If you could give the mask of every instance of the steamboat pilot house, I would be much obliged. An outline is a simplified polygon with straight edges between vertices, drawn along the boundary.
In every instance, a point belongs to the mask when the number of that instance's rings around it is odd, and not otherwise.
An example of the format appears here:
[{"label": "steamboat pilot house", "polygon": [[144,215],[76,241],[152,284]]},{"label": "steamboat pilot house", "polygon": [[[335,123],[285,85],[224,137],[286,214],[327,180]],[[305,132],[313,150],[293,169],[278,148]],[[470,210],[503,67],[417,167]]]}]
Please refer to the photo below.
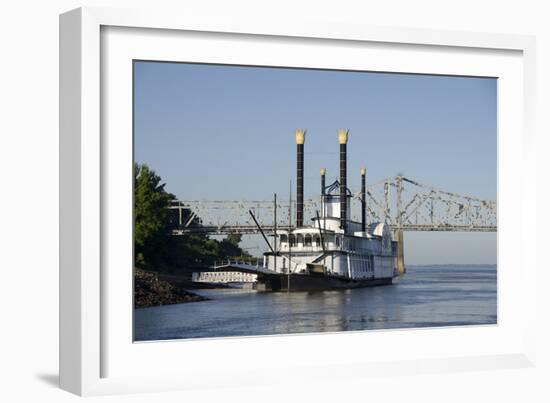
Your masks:
[{"label": "steamboat pilot house", "polygon": [[340,149],[340,178],[331,184],[325,187],[326,170],[321,168],[321,209],[311,221],[311,225],[303,225],[303,152],[305,140],[305,130],[296,130],[297,152],[297,177],[296,228],[289,230],[277,230],[276,234],[275,251],[266,253],[264,258],[268,268],[280,273],[290,274],[293,278],[312,275],[330,280],[347,281],[357,285],[390,284],[395,273],[397,244],[392,239],[392,234],[389,225],[381,223],[366,224],[366,193],[365,184],[366,168],[361,168],[361,222],[351,221],[351,203],[352,195],[347,186],[347,152],[348,130],[338,130]]}]

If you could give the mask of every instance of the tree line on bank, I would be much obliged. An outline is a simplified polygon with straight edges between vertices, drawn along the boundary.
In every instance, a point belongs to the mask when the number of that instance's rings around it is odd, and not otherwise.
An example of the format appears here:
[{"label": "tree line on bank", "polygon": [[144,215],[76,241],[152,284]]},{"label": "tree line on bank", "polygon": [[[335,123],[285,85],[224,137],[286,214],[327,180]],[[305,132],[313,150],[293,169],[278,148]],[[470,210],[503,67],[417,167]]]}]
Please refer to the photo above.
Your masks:
[{"label": "tree line on bank", "polygon": [[[238,246],[241,240],[240,235],[230,235],[220,241],[210,238],[205,234],[186,234],[179,236],[172,236],[170,232],[173,221],[171,214],[177,210],[169,210],[170,201],[177,198],[165,190],[165,184],[157,174],[145,164],[136,164],[134,166],[134,244],[135,264],[137,268],[161,272],[175,272],[175,271],[209,266],[216,260],[239,256],[248,256],[246,252]],[[200,225],[200,219],[195,218],[191,225],[196,226]]]}]

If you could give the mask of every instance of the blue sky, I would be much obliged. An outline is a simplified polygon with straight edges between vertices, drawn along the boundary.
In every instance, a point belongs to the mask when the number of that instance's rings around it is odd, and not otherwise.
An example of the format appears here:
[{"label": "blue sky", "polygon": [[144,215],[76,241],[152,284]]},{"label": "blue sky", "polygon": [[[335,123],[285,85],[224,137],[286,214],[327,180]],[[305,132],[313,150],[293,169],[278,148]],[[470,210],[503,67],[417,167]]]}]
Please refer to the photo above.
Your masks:
[{"label": "blue sky", "polygon": [[[352,190],[359,187],[359,167],[367,166],[369,182],[374,182],[401,173],[410,178],[450,191],[496,200],[496,79],[378,73],[145,62],[135,62],[135,160],[152,166],[167,184],[167,189],[181,199],[270,199],[275,192],[288,199],[289,182],[295,176],[295,152],[294,129],[307,128],[305,151],[305,197],[317,197],[319,187],[319,168],[327,167],[329,182],[338,176],[338,146],[336,132],[338,128],[349,128],[348,182]],[[496,263],[496,234],[406,233],[407,264],[448,263]]]}]

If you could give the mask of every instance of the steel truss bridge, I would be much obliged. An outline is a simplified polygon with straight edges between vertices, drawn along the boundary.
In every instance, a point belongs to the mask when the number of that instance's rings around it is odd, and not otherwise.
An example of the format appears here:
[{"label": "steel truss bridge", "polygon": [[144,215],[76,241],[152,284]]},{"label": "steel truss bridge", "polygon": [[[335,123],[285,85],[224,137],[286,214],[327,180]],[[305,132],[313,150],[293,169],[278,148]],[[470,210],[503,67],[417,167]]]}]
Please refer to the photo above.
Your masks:
[{"label": "steel truss bridge", "polygon": [[[402,176],[397,176],[369,185],[366,192],[367,222],[385,222],[391,225],[394,230],[413,231],[458,231],[495,232],[497,228],[497,202],[450,192],[426,185]],[[208,201],[190,200],[176,200],[171,203],[172,234],[179,235],[190,233],[206,233],[214,235],[243,234],[255,234],[260,233],[248,211],[253,212],[260,225],[266,233],[273,233],[276,215],[277,228],[281,230],[293,228],[295,220],[295,201],[283,200],[280,196],[271,200],[212,200]],[[320,209],[321,203],[320,199],[304,199],[304,223],[309,223]],[[361,222],[361,192],[352,192],[351,220]]]}]

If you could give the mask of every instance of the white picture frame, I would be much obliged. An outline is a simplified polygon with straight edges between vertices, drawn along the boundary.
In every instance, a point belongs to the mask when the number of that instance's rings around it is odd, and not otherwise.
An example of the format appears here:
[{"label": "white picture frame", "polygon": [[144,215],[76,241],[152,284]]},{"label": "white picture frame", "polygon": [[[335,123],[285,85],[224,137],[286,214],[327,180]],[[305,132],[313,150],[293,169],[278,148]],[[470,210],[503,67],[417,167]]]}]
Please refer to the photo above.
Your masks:
[{"label": "white picture frame", "polygon": [[[523,157],[532,151],[534,135],[532,125],[535,81],[534,72],[534,39],[529,36],[373,27],[303,21],[235,20],[217,20],[139,10],[80,8],[60,16],[60,387],[80,395],[110,394],[233,385],[278,384],[283,377],[291,382],[330,377],[338,379],[385,374],[528,367],[534,365],[535,313],[535,285],[528,280],[537,276],[529,235],[535,232],[535,216],[527,210],[535,201],[532,193],[534,162]],[[379,52],[380,58],[365,65],[371,70],[443,74],[498,76],[503,84],[499,88],[499,130],[499,322],[498,326],[367,332],[348,332],[337,334],[216,339],[134,344],[128,335],[131,318],[131,276],[127,276],[128,255],[112,256],[111,242],[131,242],[131,222],[126,214],[107,214],[114,209],[132,209],[125,163],[113,163],[112,154],[131,156],[127,136],[109,135],[112,126],[128,133],[128,100],[132,94],[125,76],[129,58],[182,60],[175,50],[190,32],[189,47],[201,61],[273,65],[274,56],[285,66],[284,54],[299,57],[291,51],[295,43],[310,51],[308,57],[295,63],[299,66],[359,69],[362,52]],[[345,344],[344,349],[367,345],[365,352],[330,360],[316,356],[314,346],[321,343]],[[213,57],[199,54],[210,46],[205,38],[213,38],[212,42],[232,42],[231,52]],[[274,359],[264,364],[257,357],[265,350],[299,352],[294,358]],[[311,44],[333,51],[334,61],[320,61]],[[108,269],[112,259],[120,259],[124,268],[119,275]],[[192,372],[177,362],[179,354],[194,363]],[[215,371],[200,358],[210,355],[218,360]],[[387,354],[370,346],[396,345],[395,351]],[[408,57],[409,63],[399,62],[399,57],[411,52],[422,54],[423,58]],[[268,44],[278,50],[263,53],[250,47]],[[518,233],[523,238],[513,246],[507,242]],[[511,266],[520,267],[521,275],[514,280]],[[123,294],[118,303],[111,296],[114,289]],[[397,345],[414,344],[417,348],[406,350]],[[245,344],[247,353],[234,353]],[[136,369],[136,362],[142,363],[146,370]],[[509,215],[518,210],[521,219]],[[118,79],[106,81],[102,74]],[[192,44],[203,39],[202,47]],[[339,52],[350,58],[337,58]]]}]

